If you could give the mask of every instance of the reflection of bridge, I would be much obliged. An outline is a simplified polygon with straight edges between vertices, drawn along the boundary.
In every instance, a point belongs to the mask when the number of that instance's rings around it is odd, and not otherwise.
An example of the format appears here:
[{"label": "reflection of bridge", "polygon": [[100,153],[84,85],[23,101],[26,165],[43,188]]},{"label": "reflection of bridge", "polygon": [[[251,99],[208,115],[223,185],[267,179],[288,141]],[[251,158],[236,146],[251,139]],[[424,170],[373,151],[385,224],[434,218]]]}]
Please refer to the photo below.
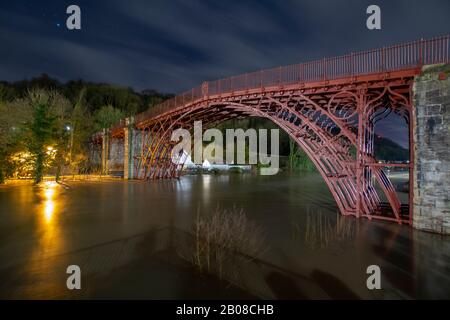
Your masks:
[{"label": "reflection of bridge", "polygon": [[[395,166],[409,170],[410,186],[409,190],[413,190],[414,164],[413,131],[414,110],[412,106],[412,84],[424,65],[449,62],[449,36],[425,40],[305,63],[249,73],[220,80],[206,82],[147,111],[122,121],[117,125],[94,136],[93,141],[103,141],[102,165],[104,169],[114,161],[108,161],[110,153],[119,154],[124,167],[125,178],[157,179],[178,177],[182,166],[171,162],[171,153],[174,143],[170,141],[172,130],[181,127],[191,129],[194,121],[202,120],[204,128],[211,127],[225,120],[252,116],[270,119],[289,134],[311,158],[327,184],[342,214],[392,220],[402,223],[412,223],[411,206],[401,204],[394,188],[382,168]],[[410,149],[409,164],[379,164],[374,155],[374,125],[392,112],[404,118],[409,125]],[[121,139],[125,142],[119,147],[112,145]],[[411,191],[408,198],[411,205],[413,196]],[[118,147],[120,152],[112,151]]]}]

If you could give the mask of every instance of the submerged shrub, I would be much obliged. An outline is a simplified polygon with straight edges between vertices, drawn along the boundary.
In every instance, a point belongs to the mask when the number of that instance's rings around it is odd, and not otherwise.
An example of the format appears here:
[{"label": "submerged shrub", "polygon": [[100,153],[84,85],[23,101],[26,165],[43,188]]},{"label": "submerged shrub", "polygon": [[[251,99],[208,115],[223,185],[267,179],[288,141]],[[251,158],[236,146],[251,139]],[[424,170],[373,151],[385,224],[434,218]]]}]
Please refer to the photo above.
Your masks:
[{"label": "submerged shrub", "polygon": [[343,216],[339,213],[336,213],[336,220],[332,221],[329,216],[320,212],[314,212],[312,213],[308,212],[306,219],[305,243],[313,249],[327,248],[332,244],[343,244],[347,242],[352,241],[355,235],[355,227],[354,220],[348,217]]},{"label": "submerged shrub", "polygon": [[202,217],[198,214],[192,231],[194,236],[193,247],[188,258],[199,270],[211,273],[217,273],[221,279],[225,271],[230,273],[230,268],[236,271],[240,262],[244,260],[250,261],[262,253],[264,248],[264,239],[262,228],[255,223],[248,219],[243,210],[235,208],[229,210],[217,208],[211,216]]}]

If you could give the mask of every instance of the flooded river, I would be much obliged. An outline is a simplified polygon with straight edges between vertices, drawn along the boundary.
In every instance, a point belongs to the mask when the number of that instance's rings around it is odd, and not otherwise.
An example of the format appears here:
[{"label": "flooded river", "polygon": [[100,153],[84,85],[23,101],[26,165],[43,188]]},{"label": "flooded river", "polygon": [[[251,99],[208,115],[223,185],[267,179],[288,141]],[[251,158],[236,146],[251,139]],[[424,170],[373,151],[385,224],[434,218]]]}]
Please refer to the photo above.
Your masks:
[{"label": "flooded river", "polygon": [[[450,238],[418,231],[392,223],[342,217],[338,215],[337,206],[319,174],[311,173],[294,176],[257,176],[249,174],[211,175],[187,175],[176,181],[154,181],[146,183],[135,181],[68,182],[68,188],[51,182],[39,188],[29,185],[0,187],[0,298],[141,298],[164,299],[189,298],[251,298],[330,299],[338,298],[369,299],[447,298],[450,291]],[[177,257],[177,244],[180,240],[179,234],[189,234],[198,215],[207,216],[219,208],[242,208],[249,219],[260,226],[264,237],[265,249],[248,265],[239,270],[241,280],[226,284],[213,275],[202,274],[186,261]],[[71,291],[66,288],[66,268],[70,265],[79,265],[82,273],[82,289]],[[369,265],[378,265],[381,269],[381,290],[368,290],[366,285],[367,275],[366,270]]]}]

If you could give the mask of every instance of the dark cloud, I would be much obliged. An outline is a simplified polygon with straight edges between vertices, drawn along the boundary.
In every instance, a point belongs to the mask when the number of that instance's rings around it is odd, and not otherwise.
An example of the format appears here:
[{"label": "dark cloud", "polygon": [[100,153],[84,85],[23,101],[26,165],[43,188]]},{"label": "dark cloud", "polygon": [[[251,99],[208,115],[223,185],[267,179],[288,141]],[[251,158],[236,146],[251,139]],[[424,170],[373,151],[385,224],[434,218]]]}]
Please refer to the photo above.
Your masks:
[{"label": "dark cloud", "polygon": [[[450,0],[411,1],[407,0],[372,1],[364,0],[285,0],[281,1],[247,0],[236,1],[214,0],[188,0],[134,1],[112,0],[105,1],[71,0],[35,1],[23,0],[7,1],[1,0],[0,7],[0,80],[14,81],[47,73],[63,81],[79,78],[89,81],[113,83],[141,90],[150,88],[174,93],[186,90],[204,81],[261,69],[339,55],[351,52],[450,33]],[[405,125],[395,118],[390,124],[379,124],[377,131],[392,137],[403,146],[407,146],[408,137]],[[382,31],[368,31],[365,25],[366,17],[365,11],[369,4],[378,4],[382,10]],[[82,31],[69,31],[65,28],[66,8],[72,4],[80,5],[82,13]]]},{"label": "dark cloud", "polygon": [[[109,82],[141,89],[152,88],[168,92],[177,92],[188,89],[204,81],[254,70],[288,64],[406,41],[449,33],[450,27],[448,16],[450,1],[376,1],[382,8],[382,31],[368,31],[365,26],[365,8],[374,1],[357,0],[337,1],[316,0],[312,1],[214,1],[210,0],[122,1],[31,1],[17,0],[0,3],[0,80],[17,80],[34,76],[44,72],[63,80],[82,78],[86,80]],[[65,8],[71,4],[78,4],[82,11],[82,31],[71,31],[65,30]]]}]

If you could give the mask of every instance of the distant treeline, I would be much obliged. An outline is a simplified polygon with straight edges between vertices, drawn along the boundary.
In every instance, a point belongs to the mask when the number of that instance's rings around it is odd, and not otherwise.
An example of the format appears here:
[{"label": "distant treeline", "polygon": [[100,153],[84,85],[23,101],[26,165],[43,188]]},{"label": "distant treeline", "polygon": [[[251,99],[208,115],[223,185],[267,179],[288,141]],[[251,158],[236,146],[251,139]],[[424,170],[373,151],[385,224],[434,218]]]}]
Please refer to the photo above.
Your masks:
[{"label": "distant treeline", "polygon": [[73,104],[77,102],[82,91],[84,91],[83,97],[83,101],[89,112],[94,113],[103,107],[109,105],[117,109],[126,116],[135,114],[146,110],[150,107],[156,105],[173,96],[173,94],[164,94],[151,89],[138,92],[130,88],[109,84],[88,82],[81,80],[73,80],[63,83],[43,73],[41,76],[27,80],[11,82],[0,81],[0,101],[11,101],[18,98],[25,97],[30,89],[37,88],[47,90],[56,90]]},{"label": "distant treeline", "polygon": [[376,135],[374,140],[375,158],[386,161],[404,161],[409,160],[409,149],[403,147],[398,144],[390,139],[386,138]]},{"label": "distant treeline", "polygon": [[14,82],[0,81],[0,184],[5,178],[18,177],[33,177],[37,183],[41,181],[44,174],[49,173],[55,174],[57,178],[67,168],[72,172],[86,173],[93,172],[98,169],[90,162],[88,144],[89,139],[93,133],[109,127],[125,117],[148,109],[173,96],[152,90],[146,90],[139,92],[132,89],[110,84],[94,83],[81,80],[70,81],[63,83],[45,74],[33,79]]}]

